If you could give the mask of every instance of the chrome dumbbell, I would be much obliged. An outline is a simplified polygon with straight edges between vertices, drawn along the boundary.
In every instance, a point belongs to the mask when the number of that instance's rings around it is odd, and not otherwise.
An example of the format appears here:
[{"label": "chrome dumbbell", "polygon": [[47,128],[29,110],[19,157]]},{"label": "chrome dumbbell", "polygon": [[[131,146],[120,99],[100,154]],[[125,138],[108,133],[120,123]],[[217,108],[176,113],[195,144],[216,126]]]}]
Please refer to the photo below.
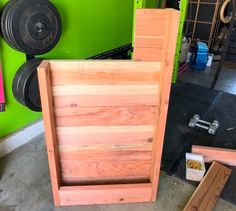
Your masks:
[{"label": "chrome dumbbell", "polygon": [[200,119],[200,116],[197,114],[195,114],[190,120],[188,126],[192,128],[198,127],[203,129],[207,130],[209,134],[214,135],[215,135],[217,130],[218,130],[220,123],[219,125],[219,121],[215,120],[211,123]]}]

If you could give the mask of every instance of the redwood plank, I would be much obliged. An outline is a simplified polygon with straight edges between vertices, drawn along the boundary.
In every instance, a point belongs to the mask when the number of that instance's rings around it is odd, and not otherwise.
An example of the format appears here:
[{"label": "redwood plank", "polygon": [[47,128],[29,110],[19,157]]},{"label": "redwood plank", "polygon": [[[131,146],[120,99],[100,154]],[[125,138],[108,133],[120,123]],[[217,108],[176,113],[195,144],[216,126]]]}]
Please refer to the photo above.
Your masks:
[{"label": "redwood plank", "polygon": [[138,61],[150,61],[148,62],[157,61],[162,61],[163,57],[164,57],[162,53],[163,51],[163,47],[162,49],[158,48],[139,47],[135,47],[134,55],[134,59]]},{"label": "redwood plank", "polygon": [[217,161],[223,164],[232,166],[236,166],[236,150],[231,149],[227,149],[212,147],[199,146],[193,145],[192,148],[192,152],[198,154],[202,154],[204,157],[204,161],[207,163],[212,163],[213,161]]},{"label": "redwood plank", "polygon": [[[175,10],[171,9],[161,10],[162,11],[151,9],[147,10],[137,10],[137,19],[138,20],[136,27],[136,37],[143,36],[148,36],[152,43],[153,37],[160,36],[164,36],[163,43],[163,49],[159,49],[159,46],[151,48],[146,39],[142,39],[143,43],[139,43],[140,47],[135,46],[134,51],[134,60],[143,61],[160,61],[162,64],[162,71],[160,79],[160,95],[156,99],[159,106],[157,110],[157,122],[154,134],[153,147],[152,158],[151,163],[150,174],[150,178],[152,185],[152,200],[155,201],[156,200],[158,184],[160,172],[160,166],[162,154],[167,115],[172,76],[174,63],[174,57],[176,48],[178,29],[179,12]],[[158,35],[156,31],[158,27]],[[143,22],[140,20],[144,20]],[[147,46],[144,45],[148,44]]]},{"label": "redwood plank", "polygon": [[213,162],[213,163],[202,181],[196,190],[187,204],[184,209],[184,211],[195,210],[204,211],[213,210],[215,204],[219,198],[220,194],[224,187],[231,173],[231,169],[228,168],[216,162]]},{"label": "redwood plank", "polygon": [[158,94],[149,94],[143,95],[135,94],[131,96],[132,95],[103,95],[105,96],[99,95],[101,96],[97,95],[93,94],[95,95],[74,95],[66,96],[68,95],[55,96],[54,99],[54,105],[56,108],[75,107],[89,107],[118,106],[141,106],[145,105],[156,106],[158,102],[157,101]]},{"label": "redwood plank", "polygon": [[67,161],[77,161],[75,160],[82,161],[84,160],[89,161],[116,161],[137,160],[151,160],[151,146],[149,143],[149,145],[141,147],[137,147],[126,145],[121,147],[119,146],[114,145],[109,147],[99,147],[95,145],[96,146],[84,147],[80,147],[76,148],[68,146],[69,147],[60,147],[59,150],[60,162]]},{"label": "redwood plank", "polygon": [[146,85],[77,85],[57,86],[53,86],[53,96],[63,96],[67,95],[68,96],[89,95],[93,95],[102,96],[106,95],[110,96],[123,95],[128,95],[129,97],[136,96],[151,95],[155,95],[157,96],[159,92],[159,88],[158,84],[152,85],[148,85],[144,84]]},{"label": "redwood plank", "polygon": [[[159,50],[163,50],[164,46],[163,47],[164,41],[164,37],[157,37],[153,36],[155,37],[150,36],[148,37],[136,36],[135,41],[135,47],[138,48],[154,48],[158,50],[159,48]],[[141,58],[143,58],[142,56]],[[154,61],[156,61],[155,59]]]},{"label": "redwood plank", "polygon": [[156,120],[156,113],[157,109],[156,106],[136,106],[134,107],[91,107],[67,108],[55,109],[56,126],[61,127],[66,127],[87,126],[99,126],[134,125],[154,125]]},{"label": "redwood plank", "polygon": [[168,19],[168,11],[166,10],[146,9],[138,9],[136,12],[136,25],[135,36],[157,37],[165,37],[166,33],[165,35],[166,28],[170,28],[169,24],[168,26],[167,24],[169,20]]},{"label": "redwood plank", "polygon": [[61,187],[59,191],[61,203],[62,206],[75,205],[99,204],[122,203],[149,202],[151,198],[151,184],[147,183],[145,184],[138,184],[108,185],[86,186],[65,187]]},{"label": "redwood plank", "polygon": [[89,178],[93,179],[100,178],[102,177],[103,179],[112,177],[117,179],[131,176],[136,177],[149,177],[150,165],[150,160],[137,160],[115,161],[117,160],[109,161],[86,161],[82,160],[84,161],[64,161],[60,163],[61,167],[62,178],[77,178],[78,180],[82,179],[86,179],[85,178],[89,180]]},{"label": "redwood plank", "polygon": [[[108,60],[102,61],[67,61],[65,64],[65,61],[60,61],[50,62],[50,66],[52,77],[52,85],[76,85],[81,84],[92,85],[106,84],[104,85],[127,84],[157,84],[159,80],[160,76],[161,64],[157,62],[144,62],[122,61],[120,60],[115,62]],[[161,45],[160,40],[157,44]]]},{"label": "redwood plank", "polygon": [[57,145],[56,127],[53,112],[53,102],[51,86],[50,71],[49,66],[49,62],[45,61],[43,61],[38,68],[38,74],[39,84],[41,99],[42,104],[43,116],[45,131],[47,150],[48,157],[50,169],[50,172],[52,187],[53,194],[55,206],[59,206],[60,204],[59,193],[58,191],[61,183],[61,177],[60,173],[58,156]]},{"label": "redwood plank", "polygon": [[96,145],[101,147],[106,146],[113,145],[122,147],[127,145],[136,146],[144,146],[149,145],[152,143],[154,128],[154,126],[109,126],[107,127],[63,127],[57,128],[58,140],[58,146],[61,147],[69,146],[73,147],[90,146]]}]

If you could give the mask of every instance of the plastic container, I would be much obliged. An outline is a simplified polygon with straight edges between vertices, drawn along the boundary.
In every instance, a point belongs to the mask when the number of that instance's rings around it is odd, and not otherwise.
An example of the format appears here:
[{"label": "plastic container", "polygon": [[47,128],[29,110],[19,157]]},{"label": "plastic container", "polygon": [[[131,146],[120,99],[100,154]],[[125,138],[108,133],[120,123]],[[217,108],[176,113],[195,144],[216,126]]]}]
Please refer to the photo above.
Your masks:
[{"label": "plastic container", "polygon": [[[196,181],[201,181],[203,178],[206,171],[203,155],[196,154],[190,153],[186,153],[186,178],[187,180]],[[188,159],[189,160],[199,161],[201,165],[201,170],[191,169],[193,168],[188,168],[187,163]]]},{"label": "plastic container", "polygon": [[208,61],[206,66],[209,67],[211,67],[213,62],[214,54],[209,53],[208,57]]}]

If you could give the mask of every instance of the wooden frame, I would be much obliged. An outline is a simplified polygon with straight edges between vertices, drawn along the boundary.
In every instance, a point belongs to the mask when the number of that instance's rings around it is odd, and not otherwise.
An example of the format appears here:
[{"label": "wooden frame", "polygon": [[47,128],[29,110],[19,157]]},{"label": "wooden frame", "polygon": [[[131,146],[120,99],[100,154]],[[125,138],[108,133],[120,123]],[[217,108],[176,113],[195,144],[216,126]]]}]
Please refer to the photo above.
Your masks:
[{"label": "wooden frame", "polygon": [[[188,31],[192,33],[191,39],[193,40],[191,41],[196,41],[197,39],[201,39],[201,41],[207,42],[209,49],[214,44],[216,37],[216,36],[218,33],[218,26],[220,23],[219,13],[219,9],[222,3],[222,0],[215,0],[215,2],[204,2],[200,0],[195,0],[197,1],[189,1],[189,11],[191,8],[191,6],[196,5],[196,10],[195,17],[191,17],[184,21],[187,23],[193,23],[193,27],[192,31]],[[213,16],[211,21],[203,21],[199,20],[199,14],[201,10],[201,8],[200,7],[204,5],[207,6],[207,5],[210,6],[211,4],[212,8],[214,5],[214,11]],[[197,24],[204,24],[208,26],[209,26],[210,33],[209,31],[209,37],[207,40],[202,38],[203,37],[197,37],[196,34],[196,30]]]},{"label": "wooden frame", "polygon": [[[95,204],[125,203],[132,202],[150,202],[156,200],[158,182],[168,105],[174,58],[178,26],[178,12],[174,10],[164,10],[144,9],[137,12],[137,20],[134,56],[134,61],[43,61],[38,69],[38,73],[48,156],[54,201],[56,206]],[[150,52],[151,56],[147,61],[145,53]],[[153,54],[152,50],[160,51],[160,54]],[[149,25],[150,21],[155,27]]]}]

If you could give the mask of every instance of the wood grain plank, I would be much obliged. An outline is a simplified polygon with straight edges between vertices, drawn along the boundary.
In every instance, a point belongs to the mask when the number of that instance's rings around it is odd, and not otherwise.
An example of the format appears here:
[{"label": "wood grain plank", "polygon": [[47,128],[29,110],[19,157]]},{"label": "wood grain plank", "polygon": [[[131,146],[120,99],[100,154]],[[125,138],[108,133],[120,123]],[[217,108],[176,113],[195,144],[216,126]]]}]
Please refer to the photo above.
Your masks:
[{"label": "wood grain plank", "polygon": [[[149,36],[136,36],[135,39],[135,47],[138,48],[153,48],[163,50],[164,46],[163,47],[164,41],[164,37],[157,37],[153,36],[155,37]],[[157,60],[152,60],[155,61]],[[142,56],[141,58],[143,58]]]},{"label": "wood grain plank", "polygon": [[84,161],[82,160],[91,161],[99,161],[97,162],[104,161],[114,161],[139,160],[151,160],[151,145],[148,145],[144,147],[135,147],[127,145],[122,147],[118,146],[117,147],[113,145],[112,147],[105,147],[103,148],[95,146],[87,147],[80,147],[76,148],[72,147],[60,147],[59,150],[59,154],[60,160],[61,162],[66,161]]},{"label": "wood grain plank", "polygon": [[53,96],[64,96],[66,95],[71,96],[86,95],[84,96],[91,95],[102,96],[106,95],[110,96],[121,95],[127,95],[132,96],[132,95],[136,96],[151,95],[158,95],[159,91],[159,87],[157,83],[156,85],[77,85],[57,86],[53,86]]},{"label": "wood grain plank", "polygon": [[134,184],[112,185],[87,186],[64,187],[61,187],[59,191],[61,204],[62,206],[69,205],[76,205],[99,204],[121,203],[140,202],[146,202],[150,201],[151,195],[151,184],[148,183],[144,184]]},{"label": "wood grain plank", "polygon": [[[157,84],[159,80],[160,74],[161,64],[157,62],[145,62],[123,61],[119,60],[119,61],[110,60],[92,61],[86,60],[88,61],[69,61],[65,62],[61,61],[51,61],[50,66],[52,77],[52,85],[76,85],[80,84],[93,85],[105,84],[103,85],[128,84]],[[160,45],[160,41],[157,41],[158,45]]]},{"label": "wood grain plank", "polygon": [[192,148],[192,152],[198,154],[200,154],[204,156],[204,161],[207,163],[212,163],[213,161],[217,161],[223,164],[232,166],[236,166],[236,150],[231,149],[227,149],[212,147],[199,146],[193,145]]},{"label": "wood grain plank", "polygon": [[69,95],[55,96],[54,99],[54,104],[55,108],[76,107],[93,107],[114,106],[138,106],[147,105],[154,106],[158,105],[156,100],[158,96],[158,94],[148,94],[142,95],[138,94],[130,95],[107,95],[105,96],[101,95],[97,95],[93,94],[95,95],[73,95],[67,96]]},{"label": "wood grain plank", "polygon": [[168,19],[167,12],[163,10],[149,9],[138,9],[136,12],[136,25],[135,36],[146,36],[150,37],[151,36],[160,37],[164,37],[166,28],[170,26],[167,25]]},{"label": "wood grain plank", "polygon": [[154,131],[154,126],[150,127],[150,130],[143,131],[139,131],[139,129],[143,129],[143,126],[132,126],[130,127],[123,127],[125,128],[118,127],[115,132],[114,127],[107,127],[109,128],[104,127],[105,131],[101,126],[101,131],[94,130],[94,127],[89,127],[91,130],[86,129],[87,127],[81,128],[83,127],[77,128],[57,128],[58,134],[58,147],[64,147],[68,146],[75,147],[87,146],[87,147],[95,145],[98,147],[118,146],[122,147],[127,145],[134,146],[144,146],[152,144]]},{"label": "wood grain plank", "polygon": [[161,48],[139,47],[135,47],[134,55],[134,59],[137,61],[151,61],[149,62],[156,61],[162,61],[163,57],[164,57],[163,52],[163,47],[161,50]]},{"label": "wood grain plank", "polygon": [[56,125],[59,127],[67,127],[88,126],[114,126],[125,125],[123,126],[130,125],[154,125],[156,121],[156,112],[157,110],[156,106],[136,106],[134,107],[87,107],[71,108],[67,108],[55,109],[55,113]]},{"label": "wood grain plank", "polygon": [[184,211],[195,210],[204,211],[213,210],[215,204],[219,198],[220,194],[224,187],[231,173],[231,169],[228,168],[216,162],[213,162],[213,163],[205,176],[187,204],[184,209]]},{"label": "wood grain plank", "polygon": [[47,150],[48,157],[50,168],[50,172],[52,187],[53,194],[55,206],[60,206],[59,192],[58,192],[61,182],[61,178],[59,166],[59,163],[57,147],[57,142],[56,129],[54,117],[53,112],[53,100],[52,96],[51,83],[49,66],[49,62],[45,61],[43,61],[38,68],[38,74],[39,84],[41,99],[42,104],[43,116],[45,131]]},{"label": "wood grain plank", "polygon": [[[160,82],[161,80],[160,87],[160,95],[157,99],[157,102],[160,102],[159,107],[157,113],[157,122],[154,134],[153,147],[152,158],[151,162],[150,175],[150,179],[152,183],[153,190],[152,197],[153,202],[156,200],[160,170],[161,161],[164,139],[166,124],[168,108],[170,93],[172,76],[173,72],[174,60],[176,48],[178,30],[179,16],[179,12],[175,10],[171,9],[167,9],[159,12],[158,10],[150,10],[149,12],[151,17],[154,16],[156,17],[151,19],[150,25],[155,25],[161,23],[161,19],[165,19],[165,27],[159,26],[163,28],[160,29],[164,34],[163,52],[155,58],[158,60],[160,59],[163,66],[161,77]],[[138,11],[140,17],[145,16],[145,13],[141,11]],[[145,61],[146,57],[141,60]]]},{"label": "wood grain plank", "polygon": [[84,161],[64,161],[60,163],[61,169],[62,178],[77,178],[78,180],[82,179],[97,178],[101,178],[101,177],[105,179],[106,177],[111,178],[109,177],[117,178],[117,179],[131,176],[136,177],[141,177],[139,176],[145,177],[149,177],[150,165],[150,160],[137,160],[115,161],[117,160],[109,161],[86,161],[82,160]]}]

